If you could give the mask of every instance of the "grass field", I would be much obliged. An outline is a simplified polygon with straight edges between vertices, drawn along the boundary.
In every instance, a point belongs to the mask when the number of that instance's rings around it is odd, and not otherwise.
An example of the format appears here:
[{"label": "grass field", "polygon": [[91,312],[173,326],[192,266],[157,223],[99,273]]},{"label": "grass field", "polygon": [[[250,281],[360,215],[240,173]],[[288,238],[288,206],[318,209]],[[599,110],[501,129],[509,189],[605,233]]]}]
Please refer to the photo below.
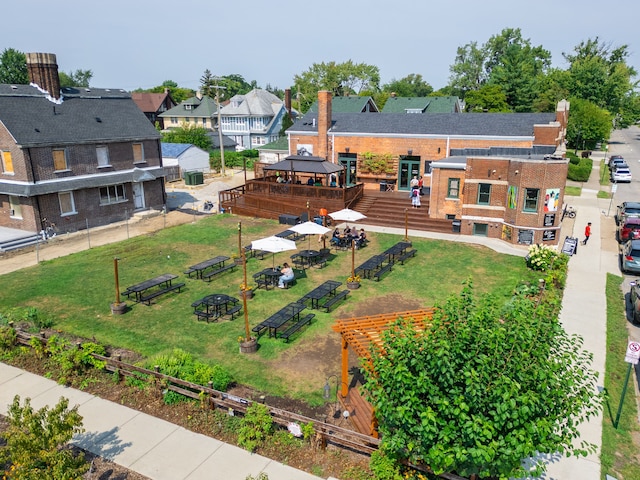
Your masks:
[{"label": "grass field", "polygon": [[[192,302],[208,294],[223,293],[238,297],[243,277],[241,266],[209,283],[181,274],[188,266],[217,255],[230,255],[238,251],[238,217],[215,215],[195,223],[165,229],[156,233],[85,251],[50,261],[3,276],[5,288],[0,299],[0,312],[7,312],[14,308],[36,307],[40,316],[53,318],[55,329],[102,343],[136,351],[148,358],[180,347],[206,362],[221,364],[231,372],[236,381],[270,393],[320,401],[319,378],[338,370],[340,358],[326,358],[323,365],[306,365],[311,370],[319,370],[318,376],[297,372],[296,361],[304,360],[306,350],[330,342],[339,346],[337,335],[330,329],[334,318],[358,315],[370,311],[373,305],[385,304],[388,311],[427,307],[442,301],[450,294],[460,292],[463,280],[472,279],[477,292],[490,292],[506,300],[520,281],[538,282],[536,274],[528,270],[522,258],[498,254],[484,247],[424,239],[411,239],[419,254],[402,265],[398,265],[379,282],[366,280],[329,314],[316,310],[314,323],[287,344],[280,340],[260,337],[258,354],[244,355],[238,352],[238,337],[245,335],[243,315],[234,320],[208,324],[196,320],[191,307]],[[296,284],[290,289],[259,290],[248,303],[249,323],[255,325],[288,303],[296,300],[328,278],[344,282],[351,271],[351,252],[334,252],[326,267],[321,269],[309,269],[297,277]],[[130,310],[122,316],[111,316],[109,306],[116,299],[113,258],[119,257],[120,289],[164,273],[177,273],[186,284],[181,293],[162,295],[150,306],[128,302]],[[286,229],[273,221],[242,218],[242,245]],[[403,239],[397,235],[369,233],[369,245],[355,253],[355,266]],[[252,274],[272,264],[282,264],[294,252],[284,252],[261,260],[252,258],[247,261],[247,273],[250,284]],[[319,248],[318,238],[298,242],[298,248]]]}]

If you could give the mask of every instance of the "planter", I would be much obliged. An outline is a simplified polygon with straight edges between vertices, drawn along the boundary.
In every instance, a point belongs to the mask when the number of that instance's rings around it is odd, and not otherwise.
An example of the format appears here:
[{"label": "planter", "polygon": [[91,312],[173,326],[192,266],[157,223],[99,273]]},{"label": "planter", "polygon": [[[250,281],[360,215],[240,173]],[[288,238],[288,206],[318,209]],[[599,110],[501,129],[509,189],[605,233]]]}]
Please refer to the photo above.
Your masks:
[{"label": "planter", "polygon": [[243,264],[243,259],[240,257],[236,258],[234,258],[234,264],[238,266]]},{"label": "planter", "polygon": [[255,353],[257,350],[258,346],[257,339],[251,339],[248,341],[244,341],[240,342],[240,353]]},{"label": "planter", "polygon": [[242,299],[243,293],[246,294],[246,298],[248,299],[252,299],[254,295],[254,291],[252,289],[248,290],[245,290],[247,291],[240,290],[239,294]]},{"label": "planter", "polygon": [[126,302],[122,302],[118,303],[115,302],[110,304],[111,312],[114,315],[120,315],[125,313],[127,308],[127,306]]},{"label": "planter", "polygon": [[351,290],[354,290],[359,288],[360,286],[360,282],[347,282],[347,288]]}]

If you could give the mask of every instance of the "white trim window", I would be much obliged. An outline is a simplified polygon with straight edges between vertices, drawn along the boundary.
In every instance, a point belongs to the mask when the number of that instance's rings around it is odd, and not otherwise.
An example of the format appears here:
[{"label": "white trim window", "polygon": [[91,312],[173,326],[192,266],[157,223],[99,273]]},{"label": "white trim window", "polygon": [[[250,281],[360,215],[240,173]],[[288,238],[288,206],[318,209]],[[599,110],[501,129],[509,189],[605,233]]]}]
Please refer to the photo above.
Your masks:
[{"label": "white trim window", "polygon": [[74,196],[72,191],[67,192],[58,192],[59,201],[61,216],[65,216],[77,214],[75,206]]},{"label": "white trim window", "polygon": [[103,168],[111,166],[109,160],[109,151],[107,146],[97,146],[96,149],[97,160],[98,164],[98,168]]},{"label": "white trim window", "polygon": [[145,163],[144,148],[143,144],[141,143],[134,143],[133,145],[132,143],[133,153],[133,163]]},{"label": "white trim window", "polygon": [[17,219],[23,219],[20,200],[18,197],[9,195],[9,200],[10,212],[10,218]]},{"label": "white trim window", "polygon": [[126,194],[126,188],[124,184],[117,185],[113,185],[105,187],[102,187],[99,189],[100,193],[100,205],[106,205],[118,203],[125,202],[127,201]]}]

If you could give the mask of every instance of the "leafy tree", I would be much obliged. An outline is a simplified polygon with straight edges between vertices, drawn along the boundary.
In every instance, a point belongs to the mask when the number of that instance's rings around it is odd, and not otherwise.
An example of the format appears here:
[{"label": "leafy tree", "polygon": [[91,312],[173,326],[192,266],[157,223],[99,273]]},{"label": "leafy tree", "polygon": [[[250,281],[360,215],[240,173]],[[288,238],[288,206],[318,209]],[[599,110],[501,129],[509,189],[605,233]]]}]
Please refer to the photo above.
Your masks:
[{"label": "leafy tree", "polygon": [[451,74],[449,84],[453,93],[462,98],[466,98],[466,92],[477,90],[488,81],[484,66],[487,56],[486,47],[479,47],[477,42],[472,42],[462,47],[458,47],[454,64],[450,66],[450,70]]},{"label": "leafy tree", "polygon": [[284,90],[276,86],[274,87],[269,83],[267,83],[266,87],[265,85],[265,90],[271,93],[281,99],[284,99]]},{"label": "leafy tree", "polygon": [[200,80],[200,90],[202,94],[209,97],[214,98],[217,90],[213,87],[216,85],[215,80],[209,69],[206,69],[203,75]]},{"label": "leafy tree", "polygon": [[506,96],[499,85],[495,85],[486,85],[477,90],[468,92],[465,99],[465,108],[467,112],[507,112],[511,111],[509,106],[506,100]]},{"label": "leafy tree", "polygon": [[569,73],[565,70],[555,68],[550,70],[544,75],[539,78],[538,88],[539,92],[537,97],[533,102],[532,106],[534,111],[541,112],[554,112],[559,101],[570,97],[569,90]]},{"label": "leafy tree", "polygon": [[4,473],[7,479],[24,480],[63,480],[81,477],[89,468],[82,454],[74,456],[71,450],[65,447],[74,435],[83,432],[82,418],[75,407],[68,409],[69,400],[62,397],[56,406],[52,408],[46,407],[34,412],[29,399],[25,399],[24,406],[20,406],[20,397],[16,395],[8,411],[9,427],[2,435],[7,444],[0,447],[0,468],[4,465],[6,469]]},{"label": "leafy tree", "polygon": [[285,131],[293,125],[293,121],[289,115],[285,113],[283,116],[282,121],[282,126],[279,133],[280,137],[285,136]]},{"label": "leafy tree", "polygon": [[9,48],[4,50],[0,56],[0,84],[21,84],[25,85],[29,84],[29,80],[25,54],[12,48]]},{"label": "leafy tree", "polygon": [[380,76],[378,67],[362,63],[356,64],[350,60],[339,64],[334,62],[324,63],[315,63],[306,71],[299,75],[294,75],[294,81],[297,88],[296,96],[299,92],[299,110],[305,113],[317,97],[317,92],[321,90],[327,90],[332,92],[334,96],[357,95],[364,91],[371,92],[379,91]]},{"label": "leafy tree", "polygon": [[60,86],[63,87],[90,87],[90,81],[93,76],[93,72],[90,70],[84,70],[78,69],[73,72],[66,73],[64,72],[59,72]]},{"label": "leafy tree", "polygon": [[612,123],[612,119],[610,113],[587,100],[573,98],[570,101],[570,113],[567,128],[567,140],[570,147],[576,149],[594,149],[597,143],[608,139],[610,134]]},{"label": "leafy tree", "polygon": [[168,89],[171,96],[175,102],[180,103],[185,100],[189,98],[194,96],[196,92],[192,89],[184,88],[179,87],[175,81],[169,80],[165,80],[161,85],[154,87],[150,89],[136,89],[135,92],[162,93],[167,89]]},{"label": "leafy tree", "polygon": [[211,149],[212,145],[211,137],[210,139],[207,129],[190,123],[181,126],[177,128],[173,128],[166,132],[162,132],[162,141],[169,143],[182,143],[195,145],[207,151]]},{"label": "leafy tree", "polygon": [[433,92],[433,87],[422,78],[422,75],[412,73],[403,78],[399,79],[400,80],[393,79],[388,83],[382,86],[382,91],[393,93],[400,97],[425,97]]},{"label": "leafy tree", "polygon": [[[436,309],[430,327],[417,331],[408,319],[400,319],[384,333],[382,346],[372,354],[372,367],[366,370],[366,392],[376,411],[382,440],[381,449],[389,457],[417,464],[426,464],[437,474],[454,472],[465,477],[475,474],[484,477],[506,478],[540,474],[545,469],[539,454],[560,452],[569,455],[584,455],[595,447],[579,440],[578,424],[597,414],[601,407],[601,399],[595,388],[597,374],[590,370],[591,355],[581,349],[582,339],[565,333],[557,319],[560,301],[539,302],[521,293],[505,305],[499,305],[490,295],[475,299],[471,286],[465,286],[461,295],[450,297],[443,306]],[[522,465],[525,458],[531,462],[531,471]]]},{"label": "leafy tree", "polygon": [[218,85],[222,87],[220,94],[220,99],[229,99],[238,94],[242,95],[247,93],[258,86],[255,80],[249,83],[239,74],[232,74],[224,76],[218,78]]}]

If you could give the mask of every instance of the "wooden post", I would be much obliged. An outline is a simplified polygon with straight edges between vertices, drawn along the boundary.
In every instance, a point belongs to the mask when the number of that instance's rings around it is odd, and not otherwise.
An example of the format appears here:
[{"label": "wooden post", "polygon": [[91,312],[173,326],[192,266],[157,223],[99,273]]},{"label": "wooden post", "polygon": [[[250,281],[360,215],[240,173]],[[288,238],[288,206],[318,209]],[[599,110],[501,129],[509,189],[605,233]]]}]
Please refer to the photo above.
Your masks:
[{"label": "wooden post", "polygon": [[355,277],[355,241],[356,240],[352,239],[352,265],[351,274],[352,278]]},{"label": "wooden post", "polygon": [[404,237],[405,242],[408,242],[408,208],[405,208],[405,239]]},{"label": "wooden post", "polygon": [[118,261],[118,257],[114,257],[114,266],[115,286],[116,292],[115,303],[120,305],[121,301],[119,290],[119,282]]},{"label": "wooden post", "polygon": [[238,222],[238,236],[239,248],[242,261],[243,269],[243,280],[242,297],[244,314],[245,334],[245,341],[250,341],[251,339],[249,324],[247,307],[246,290],[248,286],[247,281],[246,256],[245,251],[242,247],[242,242],[241,237],[242,233],[241,228],[241,222]]}]

